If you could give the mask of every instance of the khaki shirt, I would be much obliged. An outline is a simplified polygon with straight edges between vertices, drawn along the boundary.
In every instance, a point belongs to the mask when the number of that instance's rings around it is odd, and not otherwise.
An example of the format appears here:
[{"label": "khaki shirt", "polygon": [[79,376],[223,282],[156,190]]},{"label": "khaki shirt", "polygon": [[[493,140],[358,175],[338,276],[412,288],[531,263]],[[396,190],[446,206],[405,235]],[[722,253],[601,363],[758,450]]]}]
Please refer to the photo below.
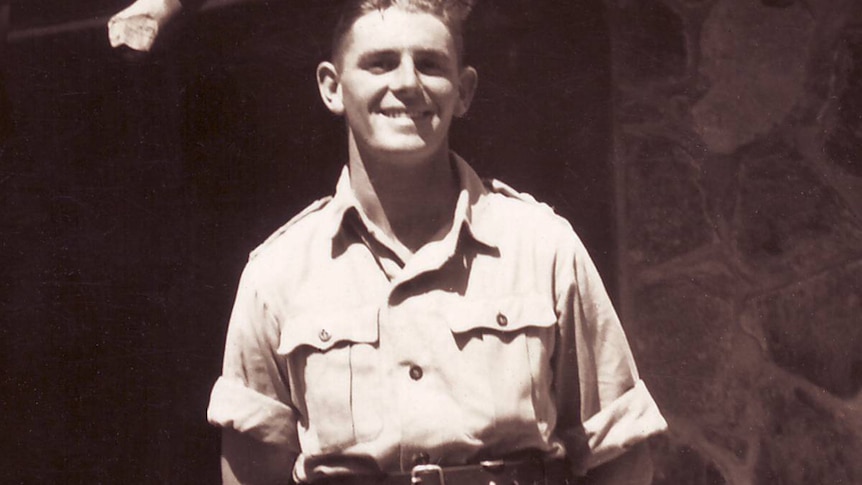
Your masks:
[{"label": "khaki shirt", "polygon": [[[593,263],[569,223],[542,204],[495,181],[484,183],[464,161],[454,156],[461,187],[451,230],[441,239],[423,247],[403,263],[358,208],[345,168],[333,197],[313,204],[254,251],[241,278],[227,336],[223,372],[213,388],[208,413],[210,423],[247,433],[264,442],[286,447],[297,455],[293,472],[296,481],[311,481],[323,475],[409,470],[421,452],[433,463],[455,465],[502,457],[525,449],[539,450],[551,457],[569,456],[577,474],[614,458],[667,425],[639,377],[625,335]],[[637,483],[649,483],[648,465],[628,468],[622,473]]]}]

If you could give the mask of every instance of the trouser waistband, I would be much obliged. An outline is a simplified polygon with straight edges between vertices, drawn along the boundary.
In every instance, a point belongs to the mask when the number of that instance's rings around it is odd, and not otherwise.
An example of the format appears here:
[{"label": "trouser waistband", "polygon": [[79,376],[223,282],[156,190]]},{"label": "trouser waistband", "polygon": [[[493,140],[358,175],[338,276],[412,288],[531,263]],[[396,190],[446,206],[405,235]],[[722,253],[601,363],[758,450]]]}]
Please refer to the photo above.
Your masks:
[{"label": "trouser waistband", "polygon": [[314,481],[313,485],[573,485],[582,483],[572,479],[566,460],[561,459],[547,460],[530,459],[511,461],[498,460],[492,461],[484,461],[479,464],[447,467],[442,467],[435,465],[418,465],[408,472],[400,472],[381,475],[356,475],[336,476]]}]

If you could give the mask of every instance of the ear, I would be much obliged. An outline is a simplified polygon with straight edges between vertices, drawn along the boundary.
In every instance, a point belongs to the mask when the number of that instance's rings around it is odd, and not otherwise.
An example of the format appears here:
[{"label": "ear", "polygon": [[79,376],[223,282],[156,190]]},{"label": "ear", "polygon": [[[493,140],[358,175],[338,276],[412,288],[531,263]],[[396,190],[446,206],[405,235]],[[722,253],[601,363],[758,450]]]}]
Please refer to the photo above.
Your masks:
[{"label": "ear", "polygon": [[322,99],[327,108],[334,114],[338,115],[342,115],[344,111],[341,88],[336,67],[330,62],[321,62],[317,69],[317,79],[319,91]]},{"label": "ear", "polygon": [[460,74],[459,97],[459,101],[454,114],[458,117],[464,116],[467,112],[470,106],[476,90],[478,82],[478,75],[477,70],[470,66],[467,66],[462,69]]}]

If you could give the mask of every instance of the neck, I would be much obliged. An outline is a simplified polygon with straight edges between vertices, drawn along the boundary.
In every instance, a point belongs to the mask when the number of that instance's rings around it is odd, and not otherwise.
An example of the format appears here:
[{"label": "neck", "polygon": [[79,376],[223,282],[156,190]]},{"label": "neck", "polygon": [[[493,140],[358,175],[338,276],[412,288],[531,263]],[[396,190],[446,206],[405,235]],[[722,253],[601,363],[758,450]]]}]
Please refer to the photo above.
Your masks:
[{"label": "neck", "polygon": [[351,186],[364,212],[372,222],[391,238],[414,252],[443,233],[451,223],[458,192],[457,179],[449,160],[448,147],[444,145],[439,152],[427,157],[392,156],[374,157],[361,151],[351,139],[349,165]]}]

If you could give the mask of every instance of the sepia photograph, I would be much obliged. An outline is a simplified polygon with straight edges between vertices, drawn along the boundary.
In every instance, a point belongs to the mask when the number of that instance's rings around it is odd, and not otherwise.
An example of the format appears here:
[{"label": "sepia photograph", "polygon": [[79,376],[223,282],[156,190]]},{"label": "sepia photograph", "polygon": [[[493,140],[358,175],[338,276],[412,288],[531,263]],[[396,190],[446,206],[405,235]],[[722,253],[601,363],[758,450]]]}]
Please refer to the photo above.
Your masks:
[{"label": "sepia photograph", "polygon": [[862,140],[862,2],[846,0],[0,0],[0,322],[2,484],[572,485],[862,485]]}]

